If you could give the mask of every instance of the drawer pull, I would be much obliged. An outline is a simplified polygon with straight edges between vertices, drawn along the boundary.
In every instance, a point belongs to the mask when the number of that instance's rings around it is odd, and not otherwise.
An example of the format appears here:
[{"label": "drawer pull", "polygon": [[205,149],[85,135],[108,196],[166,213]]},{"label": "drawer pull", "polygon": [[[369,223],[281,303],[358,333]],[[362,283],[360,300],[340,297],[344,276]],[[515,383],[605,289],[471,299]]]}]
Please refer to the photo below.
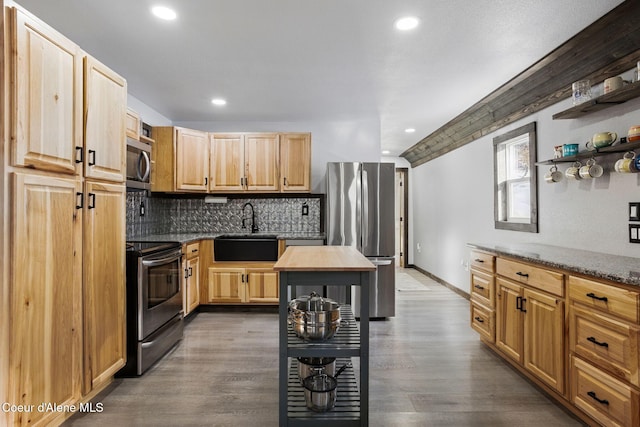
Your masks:
[{"label": "drawer pull", "polygon": [[609,401],[605,399],[599,399],[594,391],[589,391],[587,394],[593,399],[597,401],[599,403],[605,405],[609,405]]},{"label": "drawer pull", "polygon": [[479,317],[475,317],[474,319],[478,322],[480,323],[484,323],[484,320],[483,319]]},{"label": "drawer pull", "polygon": [[481,259],[476,258],[474,261],[480,263],[484,263],[485,261]]},{"label": "drawer pull", "polygon": [[516,272],[516,276],[517,275],[521,277],[525,277],[528,278],[529,276],[529,274],[528,273]]},{"label": "drawer pull", "polygon": [[475,288],[480,290],[484,290],[485,288],[479,285],[474,285]]},{"label": "drawer pull", "polygon": [[598,342],[595,337],[588,337],[587,340],[599,346],[606,347],[608,348],[608,343],[606,342]]},{"label": "drawer pull", "polygon": [[192,252],[193,253],[198,252],[198,249],[192,249],[191,253]]},{"label": "drawer pull", "polygon": [[608,298],[606,297],[599,297],[593,293],[591,292],[592,293],[587,293],[586,296],[596,300],[607,302],[608,300]]}]

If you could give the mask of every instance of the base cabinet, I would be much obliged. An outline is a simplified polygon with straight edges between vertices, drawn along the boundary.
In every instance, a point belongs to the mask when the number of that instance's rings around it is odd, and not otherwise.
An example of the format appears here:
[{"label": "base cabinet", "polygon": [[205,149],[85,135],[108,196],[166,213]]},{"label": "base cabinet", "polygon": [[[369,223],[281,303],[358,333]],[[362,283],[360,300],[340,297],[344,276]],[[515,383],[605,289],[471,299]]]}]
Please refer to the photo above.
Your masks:
[{"label": "base cabinet", "polygon": [[200,241],[183,245],[183,253],[185,256],[183,263],[183,283],[182,287],[183,295],[183,311],[185,316],[192,312],[200,304]]},{"label": "base cabinet", "polygon": [[279,280],[278,274],[272,269],[273,265],[267,266],[257,266],[247,267],[226,265],[209,267],[206,297],[205,303],[214,304],[278,304],[279,300],[278,288]]}]

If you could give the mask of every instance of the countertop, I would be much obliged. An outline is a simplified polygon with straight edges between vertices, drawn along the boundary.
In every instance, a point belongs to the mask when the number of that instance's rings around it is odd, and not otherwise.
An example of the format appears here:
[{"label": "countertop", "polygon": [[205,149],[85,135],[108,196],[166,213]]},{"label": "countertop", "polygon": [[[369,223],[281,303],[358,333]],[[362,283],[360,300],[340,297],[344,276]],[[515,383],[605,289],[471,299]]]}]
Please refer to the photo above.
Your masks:
[{"label": "countertop", "polygon": [[[248,233],[240,233],[217,232],[213,233],[178,233],[154,234],[138,237],[127,238],[127,241],[150,242],[180,242],[181,244],[188,243],[193,241],[213,239],[223,235],[235,235],[240,236],[251,235]],[[261,232],[259,233],[253,233],[257,236],[264,235],[274,235],[281,240],[325,240],[325,233],[284,232]]]},{"label": "countertop", "polygon": [[485,244],[467,243],[469,247],[493,253],[539,264],[550,267],[630,285],[640,286],[640,258],[628,257],[542,244]]},{"label": "countertop", "polygon": [[344,246],[293,246],[288,248],[273,267],[274,271],[373,271],[377,268],[354,247]]}]

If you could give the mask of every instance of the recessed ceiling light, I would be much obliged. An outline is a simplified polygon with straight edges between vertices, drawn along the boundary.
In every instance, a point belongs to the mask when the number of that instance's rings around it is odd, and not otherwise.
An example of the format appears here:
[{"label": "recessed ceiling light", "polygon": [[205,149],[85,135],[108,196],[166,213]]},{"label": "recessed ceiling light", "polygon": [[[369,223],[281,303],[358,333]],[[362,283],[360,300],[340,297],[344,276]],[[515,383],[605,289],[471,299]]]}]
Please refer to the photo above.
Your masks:
[{"label": "recessed ceiling light", "polygon": [[174,20],[178,17],[175,11],[167,7],[163,6],[154,6],[151,10],[154,15],[159,18],[165,20]]},{"label": "recessed ceiling light", "polygon": [[413,29],[417,27],[419,23],[419,22],[418,18],[410,16],[406,17],[400,18],[399,19],[395,21],[395,25],[396,29],[404,31]]},{"label": "recessed ceiling light", "polygon": [[222,106],[227,104],[226,100],[221,98],[215,98],[211,100],[212,104],[216,105],[217,106]]},{"label": "recessed ceiling light", "polygon": [[405,129],[405,132],[408,133],[414,133],[415,131],[415,129],[413,128],[409,128]]},{"label": "recessed ceiling light", "polygon": [[389,154],[390,154],[390,151],[388,150],[384,150],[383,149],[382,154],[386,154],[384,155]]}]

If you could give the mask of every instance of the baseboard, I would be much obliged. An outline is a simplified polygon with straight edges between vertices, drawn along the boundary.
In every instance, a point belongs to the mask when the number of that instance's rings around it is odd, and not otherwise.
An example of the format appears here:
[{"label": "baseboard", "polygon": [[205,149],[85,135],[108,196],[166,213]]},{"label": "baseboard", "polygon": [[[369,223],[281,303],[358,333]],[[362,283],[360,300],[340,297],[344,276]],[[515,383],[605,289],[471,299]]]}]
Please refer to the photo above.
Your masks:
[{"label": "baseboard", "polygon": [[411,268],[415,269],[421,273],[453,291],[458,294],[464,298],[468,300],[470,299],[470,294],[453,285],[448,282],[429,272],[413,264],[409,264]]}]

